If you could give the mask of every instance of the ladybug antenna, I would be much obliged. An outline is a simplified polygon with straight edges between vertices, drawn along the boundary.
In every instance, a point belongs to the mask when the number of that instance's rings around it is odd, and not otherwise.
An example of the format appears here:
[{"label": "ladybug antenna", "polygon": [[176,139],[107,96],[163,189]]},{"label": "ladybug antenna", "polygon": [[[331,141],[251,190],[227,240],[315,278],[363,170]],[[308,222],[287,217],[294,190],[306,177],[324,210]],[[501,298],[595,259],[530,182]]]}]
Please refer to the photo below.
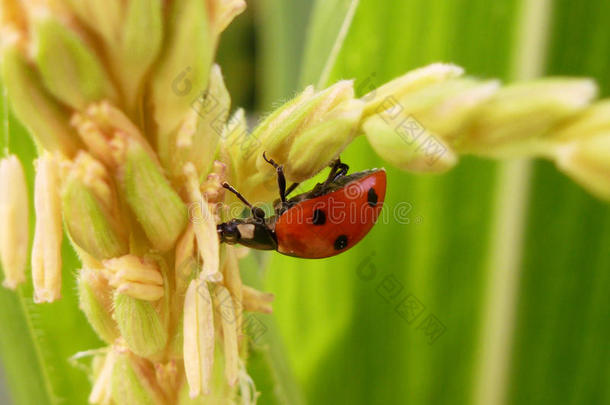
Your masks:
[{"label": "ladybug antenna", "polygon": [[258,207],[253,206],[249,201],[247,201],[245,197],[239,193],[236,189],[226,182],[222,182],[222,187],[228,190],[234,194],[238,198],[247,206],[249,207],[252,213],[253,217],[258,218],[264,218],[265,214],[264,210]]}]

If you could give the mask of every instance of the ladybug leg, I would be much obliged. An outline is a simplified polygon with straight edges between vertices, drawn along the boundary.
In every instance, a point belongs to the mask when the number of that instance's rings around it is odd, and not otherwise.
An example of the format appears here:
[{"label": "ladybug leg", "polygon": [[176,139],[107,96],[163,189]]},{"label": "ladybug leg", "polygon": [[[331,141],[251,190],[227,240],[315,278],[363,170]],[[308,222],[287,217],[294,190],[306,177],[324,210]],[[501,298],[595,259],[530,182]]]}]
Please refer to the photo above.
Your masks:
[{"label": "ladybug leg", "polygon": [[299,183],[294,183],[291,185],[286,189],[285,196],[287,196],[293,191],[301,184]]},{"label": "ladybug leg", "polygon": [[332,162],[331,170],[325,184],[328,184],[333,182],[339,178],[346,175],[350,167],[346,164],[341,162],[340,158],[338,158]]},{"label": "ladybug leg", "polygon": [[[266,154],[267,153],[263,152],[263,159],[275,168],[277,173],[277,179],[280,197],[281,202],[284,203],[286,202],[286,195],[288,194],[286,188],[286,181],[282,165],[278,165],[273,159],[267,158]],[[292,191],[293,189],[289,190]]]},{"label": "ladybug leg", "polygon": [[340,163],[333,179],[333,181],[337,179],[346,175],[349,169],[349,167],[347,164],[341,163]]},{"label": "ladybug leg", "polygon": [[226,182],[223,182],[222,187],[228,190],[234,194],[238,198],[247,206],[250,208],[253,217],[259,219],[264,219],[265,215],[264,210],[259,207],[254,206],[240,193],[236,189]]}]

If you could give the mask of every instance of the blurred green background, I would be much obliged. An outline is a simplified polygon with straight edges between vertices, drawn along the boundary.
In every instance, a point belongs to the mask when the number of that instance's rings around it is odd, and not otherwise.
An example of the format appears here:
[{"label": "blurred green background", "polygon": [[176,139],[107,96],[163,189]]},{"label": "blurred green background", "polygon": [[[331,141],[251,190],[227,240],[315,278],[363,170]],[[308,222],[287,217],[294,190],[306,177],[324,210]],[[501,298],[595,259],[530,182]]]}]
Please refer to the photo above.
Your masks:
[{"label": "blurred green background", "polygon": [[[385,216],[361,244],[338,257],[317,261],[254,253],[242,261],[244,278],[275,294],[274,316],[259,316],[266,329],[251,356],[248,367],[266,404],[610,404],[610,206],[593,198],[547,163],[499,163],[465,156],[454,170],[441,176],[413,175],[389,168]],[[354,78],[359,95],[411,69],[439,60],[464,66],[469,75],[515,80],[535,74],[591,76],[598,81],[602,98],[610,96],[610,3],[606,0],[495,0],[359,0],[256,0],[224,35],[218,57],[236,106],[244,106],[254,115],[266,112],[307,84],[328,84],[341,78]],[[0,355],[15,404],[85,404],[89,386],[83,373],[66,362],[74,352],[100,346],[76,307],[73,273],[77,267],[67,243],[63,301],[38,307],[31,304],[31,287],[24,287],[18,295],[0,290]],[[385,165],[360,138],[341,157],[355,170]],[[11,146],[26,162],[33,157],[33,148],[22,129],[13,120]],[[346,33],[342,47],[336,39]]]}]

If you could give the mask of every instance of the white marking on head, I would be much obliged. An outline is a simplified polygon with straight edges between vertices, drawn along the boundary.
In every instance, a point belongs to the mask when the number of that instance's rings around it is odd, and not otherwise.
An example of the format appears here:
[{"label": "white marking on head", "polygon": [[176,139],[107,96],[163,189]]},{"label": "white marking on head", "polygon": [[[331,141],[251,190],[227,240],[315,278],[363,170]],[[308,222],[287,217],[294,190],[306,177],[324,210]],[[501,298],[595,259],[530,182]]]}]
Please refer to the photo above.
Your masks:
[{"label": "white marking on head", "polygon": [[240,234],[243,239],[254,239],[255,225],[251,224],[241,224],[237,226],[237,227]]}]

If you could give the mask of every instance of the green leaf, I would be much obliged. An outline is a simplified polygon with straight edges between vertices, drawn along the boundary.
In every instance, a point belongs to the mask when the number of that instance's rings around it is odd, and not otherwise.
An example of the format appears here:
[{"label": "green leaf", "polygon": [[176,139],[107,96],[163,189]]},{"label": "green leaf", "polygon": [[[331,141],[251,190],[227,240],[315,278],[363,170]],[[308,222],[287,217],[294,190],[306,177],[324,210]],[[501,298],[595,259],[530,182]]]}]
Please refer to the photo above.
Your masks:
[{"label": "green leaf", "polygon": [[[101,343],[92,331],[84,316],[79,310],[76,292],[75,272],[79,265],[78,261],[67,240],[63,242],[63,268],[62,299],[52,304],[33,304],[31,278],[28,274],[28,281],[15,292],[0,287],[0,363],[4,371],[9,394],[15,405],[41,404],[39,405],[69,404],[80,405],[86,403],[91,386],[85,373],[70,363],[69,358],[77,352],[101,347]],[[0,150],[5,150],[6,140],[10,139],[10,152],[18,155],[24,166],[29,185],[30,196],[33,196],[33,180],[34,176],[32,162],[35,155],[35,149],[26,131],[6,110],[4,97],[0,97],[2,104],[0,108],[3,112],[1,125],[2,131]],[[33,235],[34,221],[31,220],[31,235]],[[30,207],[32,218],[33,214],[33,203]],[[10,131],[8,139],[6,133],[7,128]]]},{"label": "green leaf", "polygon": [[[610,309],[607,293],[610,289],[610,206],[593,198],[568,179],[562,176],[549,163],[539,162],[534,165],[527,229],[524,234],[524,260],[515,328],[515,341],[508,393],[509,402],[516,404],[524,401],[573,404],[590,403],[610,403],[610,393],[606,383],[610,377],[610,327],[607,322]],[[602,1],[575,2],[559,1],[553,11],[547,63],[547,74],[564,74],[591,76],[600,84],[602,98],[610,96],[610,78],[607,73],[610,67],[607,51],[610,44],[610,30],[606,22],[610,16],[610,3]],[[578,22],[573,26],[567,26],[572,21]]]},{"label": "green leaf", "polygon": [[0,292],[0,305],[4,310],[0,312],[0,321],[4,327],[0,337],[0,352],[3,364],[6,369],[7,385],[10,386],[11,394],[15,402],[24,404],[28,403],[51,404],[52,400],[50,389],[41,369],[40,359],[32,329],[28,322],[24,301],[20,295],[7,290],[3,289]]},{"label": "green leaf", "polygon": [[305,48],[301,76],[300,85],[305,86],[311,84],[315,84],[317,88],[321,88],[328,84],[328,80],[349,29],[354,15],[358,6],[359,0],[317,0],[314,5],[308,29],[307,43]]},{"label": "green leaf", "polygon": [[[271,315],[256,313],[247,314],[247,319],[244,323],[246,333],[251,337],[253,342],[250,346],[250,352],[248,362],[248,371],[252,376],[258,392],[266,393],[256,402],[260,405],[301,405],[306,403],[300,386],[296,383],[294,374],[282,340],[279,331],[277,320]],[[268,253],[259,252],[248,255],[239,265],[244,283],[258,289],[263,289],[263,274],[262,270],[268,257]]]},{"label": "green leaf", "polygon": [[[610,207],[592,197],[546,162],[502,163],[465,157],[455,169],[443,176],[420,176],[388,168],[388,193],[384,210],[386,216],[357,247],[333,259],[310,261],[272,255],[265,287],[276,295],[274,315],[296,378],[310,403],[509,404],[536,403],[609,403],[610,393],[605,382],[610,378],[610,328],[608,324],[610,277]],[[610,44],[610,5],[600,0],[584,2],[484,1],[449,2],[442,0],[414,0],[399,2],[361,1],[329,80],[354,77],[359,95],[409,70],[438,60],[463,65],[469,75],[513,80],[538,74],[585,75],[600,80],[603,97],[610,91],[608,48]],[[354,171],[383,165],[363,139],[358,139],[342,157]],[[322,27],[309,34],[305,67],[320,66],[329,53],[312,45],[324,37]],[[444,333],[430,345],[425,322],[432,315],[445,326]],[[399,311],[404,300],[418,308],[406,321]],[[316,13],[311,27],[321,27],[335,17]]]},{"label": "green leaf", "polygon": [[259,31],[257,46],[259,51],[260,67],[257,78],[260,83],[259,98],[259,107],[265,110],[271,109],[272,105],[277,105],[283,99],[289,98],[295,93],[297,84],[305,35],[305,28],[312,3],[308,0],[266,0],[257,3],[255,7],[255,21]]}]

